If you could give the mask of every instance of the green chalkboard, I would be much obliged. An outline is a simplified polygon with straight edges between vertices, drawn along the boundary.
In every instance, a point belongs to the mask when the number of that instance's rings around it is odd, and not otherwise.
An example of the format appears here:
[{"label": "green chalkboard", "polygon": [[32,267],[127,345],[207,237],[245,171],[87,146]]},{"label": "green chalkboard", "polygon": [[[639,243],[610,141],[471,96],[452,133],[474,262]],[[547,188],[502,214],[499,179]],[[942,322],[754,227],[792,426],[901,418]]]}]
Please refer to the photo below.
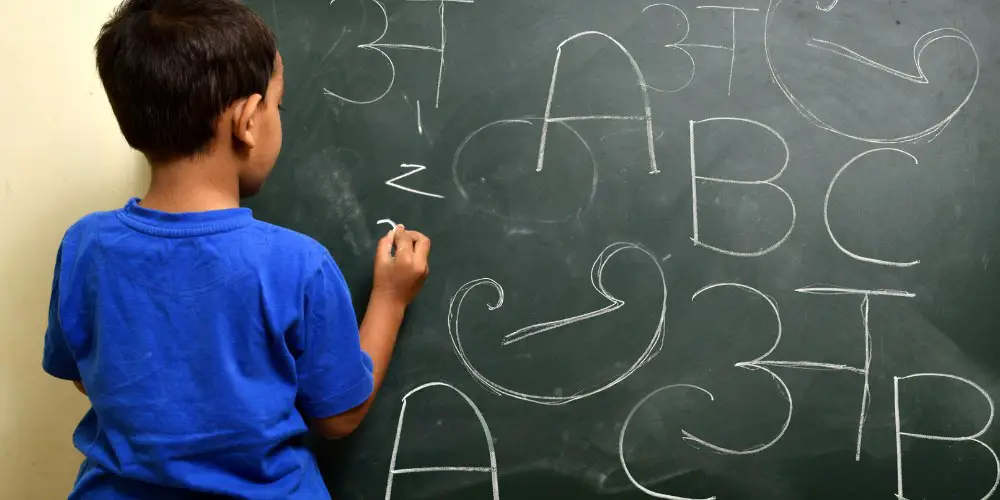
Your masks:
[{"label": "green chalkboard", "polygon": [[286,68],[285,145],[277,168],[261,195],[248,203],[259,217],[309,234],[327,246],[345,272],[359,309],[367,302],[374,245],[392,220],[427,233],[434,241],[430,280],[407,317],[388,379],[371,414],[355,436],[340,442],[311,441],[327,483],[337,499],[577,499],[706,498],[768,500],[870,498],[980,499],[994,492],[998,473],[992,399],[1000,392],[1000,100],[1000,3],[988,0],[762,0],[727,2],[600,0],[250,0],[277,33]]}]

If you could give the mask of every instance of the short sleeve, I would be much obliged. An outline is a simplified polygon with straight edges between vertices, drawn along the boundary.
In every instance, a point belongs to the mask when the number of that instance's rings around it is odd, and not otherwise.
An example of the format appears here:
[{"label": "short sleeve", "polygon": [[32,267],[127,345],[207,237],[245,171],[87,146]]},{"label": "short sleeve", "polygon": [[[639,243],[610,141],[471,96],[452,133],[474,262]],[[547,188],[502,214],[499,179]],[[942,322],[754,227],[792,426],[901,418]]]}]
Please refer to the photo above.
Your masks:
[{"label": "short sleeve", "polygon": [[52,376],[62,379],[76,381],[80,380],[79,370],[61,325],[59,305],[59,276],[61,268],[62,250],[61,247],[57,255],[50,301],[48,319],[48,325],[45,336],[43,355],[43,369]]},{"label": "short sleeve", "polygon": [[361,349],[358,324],[345,280],[332,258],[327,254],[319,268],[307,284],[305,291],[303,322],[298,332],[296,366],[298,377],[298,404],[308,417],[325,418],[340,414],[359,406],[369,398],[373,390],[373,364],[371,358]]}]

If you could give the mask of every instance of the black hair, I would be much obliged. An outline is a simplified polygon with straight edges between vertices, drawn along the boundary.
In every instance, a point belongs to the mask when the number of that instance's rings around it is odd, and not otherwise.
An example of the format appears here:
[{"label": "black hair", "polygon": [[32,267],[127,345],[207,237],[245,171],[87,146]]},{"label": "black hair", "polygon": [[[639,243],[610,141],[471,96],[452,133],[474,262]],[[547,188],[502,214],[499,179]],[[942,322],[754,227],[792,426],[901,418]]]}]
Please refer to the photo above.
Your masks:
[{"label": "black hair", "polygon": [[143,152],[151,161],[165,161],[194,155],[205,150],[213,139],[220,114],[238,99],[257,94],[265,95],[275,67],[277,50],[275,36],[260,18],[238,0],[125,0],[102,27],[96,46],[97,69],[120,128],[130,147]]}]

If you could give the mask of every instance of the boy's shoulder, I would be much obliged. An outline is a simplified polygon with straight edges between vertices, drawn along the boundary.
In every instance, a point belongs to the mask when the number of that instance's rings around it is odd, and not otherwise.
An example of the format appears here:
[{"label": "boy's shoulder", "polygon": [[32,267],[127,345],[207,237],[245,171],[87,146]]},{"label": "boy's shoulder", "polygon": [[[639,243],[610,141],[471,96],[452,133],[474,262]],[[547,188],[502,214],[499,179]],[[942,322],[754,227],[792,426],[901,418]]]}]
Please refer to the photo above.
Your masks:
[{"label": "boy's shoulder", "polygon": [[[281,262],[287,268],[301,266],[300,270],[308,274],[320,266],[327,259],[332,259],[327,248],[314,238],[300,232],[253,218],[251,223],[240,231],[234,231],[230,234],[237,240],[242,240],[251,247],[256,247],[256,251],[250,251],[271,262]],[[105,236],[116,231],[133,231],[121,219],[123,209],[92,212],[82,217],[70,226],[65,233],[62,240],[62,246],[75,248],[88,242],[103,240]]]},{"label": "boy's shoulder", "polygon": [[313,259],[321,259],[329,254],[327,248],[315,239],[307,235],[291,229],[255,219],[254,226],[260,231],[266,234],[269,242],[269,246],[273,252],[287,255],[291,254],[303,256]]},{"label": "boy's shoulder", "polygon": [[252,227],[262,233],[255,244],[260,246],[262,250],[258,264],[263,272],[279,276],[282,281],[293,277],[300,282],[308,282],[324,269],[334,267],[339,273],[339,268],[327,248],[314,238],[294,230],[255,219]]},{"label": "boy's shoulder", "polygon": [[115,210],[107,210],[94,212],[85,215],[72,224],[65,232],[63,236],[63,244],[69,242],[74,243],[91,236],[96,235],[107,228],[108,223],[114,223],[116,220]]}]

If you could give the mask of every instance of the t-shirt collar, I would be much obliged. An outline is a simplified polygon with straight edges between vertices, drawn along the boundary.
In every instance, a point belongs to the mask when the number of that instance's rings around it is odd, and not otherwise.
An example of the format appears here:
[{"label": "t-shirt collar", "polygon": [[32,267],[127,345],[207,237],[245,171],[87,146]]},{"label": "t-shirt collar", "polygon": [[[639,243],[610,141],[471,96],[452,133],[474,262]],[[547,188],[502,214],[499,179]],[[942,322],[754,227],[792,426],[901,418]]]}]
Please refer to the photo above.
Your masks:
[{"label": "t-shirt collar", "polygon": [[125,206],[117,212],[118,218],[125,224],[133,229],[141,232],[158,236],[177,237],[200,236],[235,230],[244,227],[253,221],[252,211],[248,208],[238,208],[198,212],[168,213],[139,206],[140,198],[132,198]]}]

